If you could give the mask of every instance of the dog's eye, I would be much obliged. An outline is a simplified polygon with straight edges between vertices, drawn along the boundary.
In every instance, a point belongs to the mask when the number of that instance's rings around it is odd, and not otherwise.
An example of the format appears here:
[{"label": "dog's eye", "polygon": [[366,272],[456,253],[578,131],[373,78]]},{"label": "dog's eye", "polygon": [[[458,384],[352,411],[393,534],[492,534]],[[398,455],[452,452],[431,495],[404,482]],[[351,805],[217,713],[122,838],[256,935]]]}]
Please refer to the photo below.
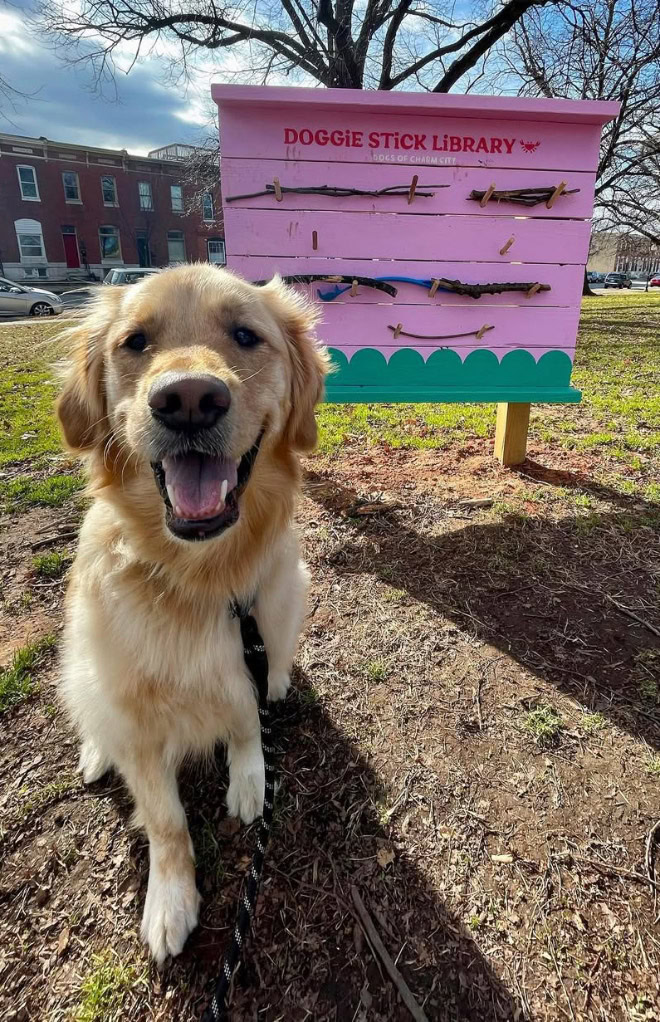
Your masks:
[{"label": "dog's eye", "polygon": [[130,350],[136,352],[143,352],[147,346],[147,339],[144,333],[136,333],[129,336],[124,343],[124,346]]},{"label": "dog's eye", "polygon": [[243,347],[254,347],[260,343],[260,339],[250,328],[240,327],[234,330],[233,334],[234,338],[239,345]]}]

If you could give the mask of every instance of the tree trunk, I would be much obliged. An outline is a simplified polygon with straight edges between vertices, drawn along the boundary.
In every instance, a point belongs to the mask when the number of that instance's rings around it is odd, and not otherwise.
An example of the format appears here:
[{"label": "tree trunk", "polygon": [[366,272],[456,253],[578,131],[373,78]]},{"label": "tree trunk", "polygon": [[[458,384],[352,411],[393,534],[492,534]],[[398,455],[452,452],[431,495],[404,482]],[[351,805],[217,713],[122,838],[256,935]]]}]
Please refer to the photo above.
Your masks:
[{"label": "tree trunk", "polygon": [[589,282],[587,278],[587,272],[585,267],[583,285],[582,296],[594,297],[598,297],[594,291],[592,291]]}]

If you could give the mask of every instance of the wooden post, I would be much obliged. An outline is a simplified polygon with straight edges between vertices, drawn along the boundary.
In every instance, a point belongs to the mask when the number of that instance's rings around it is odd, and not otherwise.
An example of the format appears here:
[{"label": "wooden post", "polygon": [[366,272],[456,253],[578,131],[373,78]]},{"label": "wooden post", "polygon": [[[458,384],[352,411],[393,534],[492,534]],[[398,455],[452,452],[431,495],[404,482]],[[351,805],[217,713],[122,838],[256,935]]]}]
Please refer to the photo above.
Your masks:
[{"label": "wooden post", "polygon": [[497,415],[495,441],[495,455],[503,466],[513,466],[521,464],[525,459],[530,411],[531,403],[499,403],[497,407]]}]

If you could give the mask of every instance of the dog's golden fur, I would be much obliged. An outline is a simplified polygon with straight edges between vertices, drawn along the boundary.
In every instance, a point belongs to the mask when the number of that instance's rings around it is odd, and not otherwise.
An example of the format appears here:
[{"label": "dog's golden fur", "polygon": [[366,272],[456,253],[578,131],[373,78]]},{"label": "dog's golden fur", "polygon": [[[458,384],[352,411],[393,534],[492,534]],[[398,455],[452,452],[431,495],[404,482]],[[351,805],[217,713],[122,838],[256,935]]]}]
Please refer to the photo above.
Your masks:
[{"label": "dog's golden fur", "polygon": [[[291,523],[300,473],[297,452],[312,449],[317,438],[313,409],[321,394],[327,361],[313,339],[314,316],[307,305],[276,281],[259,289],[213,267],[198,265],[167,271],[130,288],[104,288],[88,315],[71,332],[72,358],[57,408],[66,443],[87,462],[93,504],[85,517],[68,593],[61,691],[70,715],[82,737],[81,771],[90,782],[112,765],[124,776],[136,802],[136,819],[146,829],[150,845],[150,874],[141,933],[158,961],[179,952],[196,921],[198,905],[191,843],[177,790],[176,771],[185,755],[209,752],[219,738],[227,742],[230,767],[229,810],[249,822],[259,812],[263,795],[263,767],[254,694],[244,666],[238,626],[228,613],[232,599],[255,599],[254,611],[270,657],[269,689],[272,699],[284,696],[303,613],[307,581]],[[218,536],[193,543],[171,534],[165,523],[165,508],[151,468],[149,389],[160,376],[171,371],[212,374],[226,383],[232,396],[224,436],[231,458],[240,459],[264,433],[249,480],[239,502],[240,518]],[[262,338],[256,348],[240,348],[232,334],[242,324]],[[143,353],[126,349],[125,340],[138,331],[149,341]]]}]

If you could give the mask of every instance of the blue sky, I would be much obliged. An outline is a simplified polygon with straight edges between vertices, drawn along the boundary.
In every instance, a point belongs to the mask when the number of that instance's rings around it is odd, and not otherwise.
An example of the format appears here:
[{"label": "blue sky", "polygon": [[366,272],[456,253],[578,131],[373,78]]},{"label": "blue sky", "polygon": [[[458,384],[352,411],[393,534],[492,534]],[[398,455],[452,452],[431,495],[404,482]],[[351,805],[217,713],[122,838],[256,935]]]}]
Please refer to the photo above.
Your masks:
[{"label": "blue sky", "polygon": [[88,70],[65,67],[55,54],[31,33],[27,25],[28,5],[18,0],[9,7],[0,1],[0,69],[3,76],[15,88],[32,96],[26,100],[16,98],[14,110],[4,102],[0,110],[0,131],[115,148],[126,148],[129,152],[142,153],[172,142],[196,142],[211,129],[210,79],[219,75],[200,73],[188,91],[163,83],[163,66],[157,57],[144,57],[129,75],[117,74],[118,103],[92,94]]}]

